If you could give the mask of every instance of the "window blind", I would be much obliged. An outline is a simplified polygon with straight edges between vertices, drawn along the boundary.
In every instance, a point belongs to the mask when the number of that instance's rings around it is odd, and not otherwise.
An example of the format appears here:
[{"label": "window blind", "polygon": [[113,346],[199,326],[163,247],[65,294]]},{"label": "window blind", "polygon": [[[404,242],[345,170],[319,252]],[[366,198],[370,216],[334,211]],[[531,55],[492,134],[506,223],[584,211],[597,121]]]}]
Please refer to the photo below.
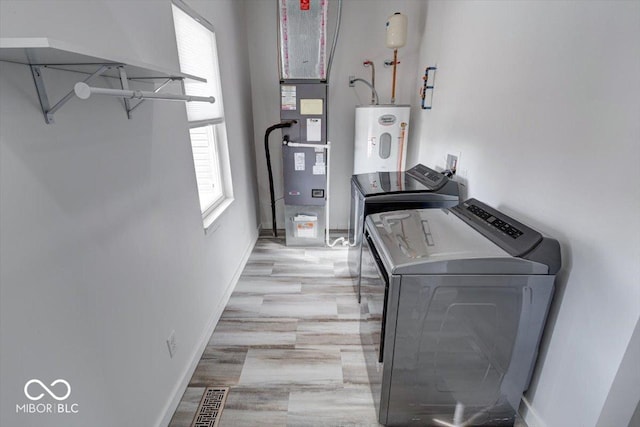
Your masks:
[{"label": "window blind", "polygon": [[204,126],[190,129],[190,136],[193,154],[196,178],[200,200],[201,210],[203,212],[220,198],[223,194],[219,172],[218,163],[214,158],[217,154],[215,139],[215,133],[212,126]]},{"label": "window blind", "polygon": [[178,7],[172,5],[181,73],[182,72],[207,79],[206,83],[195,81],[189,79],[185,80],[185,91],[187,95],[202,96],[213,96],[217,99],[215,103],[196,102],[186,103],[188,120],[195,121],[223,118],[223,112],[217,56],[216,41],[214,33]]}]

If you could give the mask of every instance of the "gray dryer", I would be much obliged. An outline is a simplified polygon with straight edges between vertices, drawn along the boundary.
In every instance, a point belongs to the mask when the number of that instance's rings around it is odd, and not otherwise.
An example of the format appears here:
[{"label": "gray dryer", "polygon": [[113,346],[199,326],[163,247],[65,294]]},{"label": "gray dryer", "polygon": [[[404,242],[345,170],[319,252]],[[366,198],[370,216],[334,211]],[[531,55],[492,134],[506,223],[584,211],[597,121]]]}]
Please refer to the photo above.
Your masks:
[{"label": "gray dryer", "polygon": [[363,282],[360,332],[371,385],[381,424],[388,425],[419,425],[512,426],[523,394],[529,385],[554,288],[555,275],[560,268],[560,249],[557,241],[547,237],[475,199],[470,199],[451,209],[404,210],[370,215],[366,221],[362,259],[362,276],[371,279]]}]

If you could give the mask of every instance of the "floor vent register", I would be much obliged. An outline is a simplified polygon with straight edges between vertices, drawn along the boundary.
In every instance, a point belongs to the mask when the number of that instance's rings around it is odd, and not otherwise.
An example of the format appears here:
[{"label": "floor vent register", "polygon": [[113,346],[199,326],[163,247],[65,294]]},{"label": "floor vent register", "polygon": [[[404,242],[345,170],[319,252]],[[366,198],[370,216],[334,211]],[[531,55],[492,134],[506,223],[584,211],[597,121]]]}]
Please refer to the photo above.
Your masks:
[{"label": "floor vent register", "polygon": [[229,387],[207,387],[204,392],[197,411],[192,422],[191,427],[217,427],[224,407],[229,390]]}]

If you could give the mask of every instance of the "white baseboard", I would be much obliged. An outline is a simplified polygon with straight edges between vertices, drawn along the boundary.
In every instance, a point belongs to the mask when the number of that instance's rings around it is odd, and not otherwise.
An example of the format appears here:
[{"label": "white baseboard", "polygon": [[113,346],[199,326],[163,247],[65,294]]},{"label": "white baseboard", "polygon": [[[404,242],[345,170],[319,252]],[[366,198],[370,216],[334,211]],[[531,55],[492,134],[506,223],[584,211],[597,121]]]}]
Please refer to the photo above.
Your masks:
[{"label": "white baseboard", "polygon": [[528,397],[523,396],[521,402],[520,414],[525,422],[527,427],[547,427],[547,426],[533,407],[527,398]]},{"label": "white baseboard", "polygon": [[237,269],[220,302],[212,314],[201,336],[193,357],[190,363],[184,373],[181,380],[173,391],[173,395],[165,409],[161,417],[155,425],[161,427],[168,426],[191,379],[213,332],[228,302],[230,297],[236,286],[256,243],[259,236],[260,228],[259,226],[247,248]]}]

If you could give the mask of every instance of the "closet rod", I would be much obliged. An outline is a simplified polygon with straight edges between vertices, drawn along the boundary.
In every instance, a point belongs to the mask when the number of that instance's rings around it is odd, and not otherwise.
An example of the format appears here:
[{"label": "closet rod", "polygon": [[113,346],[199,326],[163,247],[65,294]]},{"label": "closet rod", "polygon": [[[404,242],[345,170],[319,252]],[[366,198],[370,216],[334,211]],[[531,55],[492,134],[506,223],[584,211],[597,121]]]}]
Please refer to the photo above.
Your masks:
[{"label": "closet rod", "polygon": [[215,103],[215,97],[207,97],[184,95],[164,94],[152,92],[135,90],[123,90],[94,87],[90,86],[83,82],[77,82],[74,87],[74,91],[77,96],[82,99],[87,99],[93,94],[106,95],[134,99],[152,99],[175,101],[184,101],[189,102],[193,101]]}]

